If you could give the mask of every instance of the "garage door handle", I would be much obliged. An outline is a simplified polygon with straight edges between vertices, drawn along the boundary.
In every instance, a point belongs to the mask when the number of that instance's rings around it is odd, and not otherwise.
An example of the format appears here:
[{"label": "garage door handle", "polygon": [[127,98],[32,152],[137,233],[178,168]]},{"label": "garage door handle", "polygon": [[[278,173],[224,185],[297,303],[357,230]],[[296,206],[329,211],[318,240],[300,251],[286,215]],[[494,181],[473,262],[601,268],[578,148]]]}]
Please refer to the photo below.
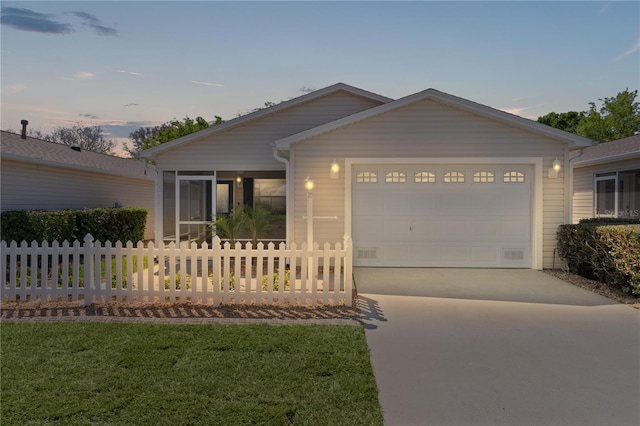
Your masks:
[{"label": "garage door handle", "polygon": [[409,230],[412,231],[413,229],[411,225],[410,224]]}]

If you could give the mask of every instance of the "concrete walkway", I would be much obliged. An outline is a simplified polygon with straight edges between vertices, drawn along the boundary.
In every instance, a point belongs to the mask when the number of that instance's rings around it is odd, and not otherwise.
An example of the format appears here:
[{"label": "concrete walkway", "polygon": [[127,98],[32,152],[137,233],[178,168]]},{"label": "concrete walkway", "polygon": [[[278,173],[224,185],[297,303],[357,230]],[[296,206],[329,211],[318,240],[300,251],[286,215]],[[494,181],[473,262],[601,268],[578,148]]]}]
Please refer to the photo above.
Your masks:
[{"label": "concrete walkway", "polygon": [[640,312],[566,283],[540,271],[524,270],[424,269],[376,269],[356,268],[355,279],[386,425],[640,425]]}]

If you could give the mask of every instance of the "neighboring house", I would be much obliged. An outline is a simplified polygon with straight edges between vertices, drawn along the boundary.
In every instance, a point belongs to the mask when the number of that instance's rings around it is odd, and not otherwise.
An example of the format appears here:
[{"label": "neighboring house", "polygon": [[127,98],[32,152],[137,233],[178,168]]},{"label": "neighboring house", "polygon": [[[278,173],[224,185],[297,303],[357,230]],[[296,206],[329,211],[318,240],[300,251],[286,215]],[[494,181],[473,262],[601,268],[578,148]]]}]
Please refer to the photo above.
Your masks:
[{"label": "neighboring house", "polygon": [[574,170],[573,189],[573,222],[577,223],[580,219],[598,217],[640,218],[640,134],[622,139],[599,144],[585,149],[583,153],[572,161]]},{"label": "neighboring house", "polygon": [[[394,100],[340,83],[144,151],[141,155],[156,162],[156,238],[168,240],[194,239],[217,213],[225,213],[238,204],[285,206],[287,220],[286,241],[301,243],[307,238],[305,178],[310,175],[316,184],[312,192],[315,242],[340,242],[347,233],[354,241],[354,266],[449,267],[505,267],[541,269],[552,265],[557,226],[569,222],[569,151],[593,145],[590,140],[432,89]],[[552,170],[555,162],[559,172]]]},{"label": "neighboring house", "polygon": [[45,210],[76,209],[119,206],[146,208],[149,212],[145,234],[145,239],[154,239],[154,183],[155,169],[146,167],[143,162],[79,149],[38,139],[2,131],[0,141],[1,175],[0,188],[1,192],[0,205],[2,211],[17,210]]}]

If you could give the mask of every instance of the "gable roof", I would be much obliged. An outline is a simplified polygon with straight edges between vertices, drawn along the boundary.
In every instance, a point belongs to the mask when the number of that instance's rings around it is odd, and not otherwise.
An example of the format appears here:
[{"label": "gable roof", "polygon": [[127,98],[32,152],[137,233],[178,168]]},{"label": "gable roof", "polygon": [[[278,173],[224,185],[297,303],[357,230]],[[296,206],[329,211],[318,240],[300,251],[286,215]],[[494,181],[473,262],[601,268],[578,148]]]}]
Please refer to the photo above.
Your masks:
[{"label": "gable roof", "polygon": [[393,101],[393,99],[342,83],[338,83],[309,93],[264,109],[253,112],[222,123],[213,127],[199,131],[172,141],[144,150],[139,155],[144,158],[152,158],[159,153],[168,151],[200,138],[222,132],[249,122],[272,114],[316,99],[336,92],[343,91],[358,96],[376,101],[384,104]]},{"label": "gable roof", "polygon": [[369,118],[424,100],[431,100],[470,112],[549,137],[568,144],[570,149],[590,146],[594,143],[588,139],[508,113],[458,97],[431,88],[399,99],[352,115],[276,141],[277,149],[289,149],[292,144]]},{"label": "gable roof", "polygon": [[583,153],[576,161],[574,167],[582,167],[591,165],[636,158],[640,159],[640,133],[629,137],[596,145],[585,149]]},{"label": "gable roof", "polygon": [[86,150],[76,151],[67,145],[50,142],[30,137],[22,140],[21,135],[2,131],[0,141],[0,157],[6,159],[71,169],[139,179],[154,179],[153,173],[147,172],[148,167],[141,161],[123,158]]}]

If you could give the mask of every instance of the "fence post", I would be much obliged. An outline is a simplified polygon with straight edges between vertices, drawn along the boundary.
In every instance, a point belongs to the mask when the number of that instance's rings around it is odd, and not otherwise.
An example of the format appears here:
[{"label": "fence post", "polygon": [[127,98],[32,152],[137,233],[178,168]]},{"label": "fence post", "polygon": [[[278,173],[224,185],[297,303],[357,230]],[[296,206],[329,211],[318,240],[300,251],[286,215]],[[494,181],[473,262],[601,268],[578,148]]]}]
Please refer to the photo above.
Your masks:
[{"label": "fence post", "polygon": [[94,275],[95,265],[95,259],[93,247],[94,247],[94,240],[91,234],[87,234],[84,238],[83,250],[84,254],[84,302],[85,306],[89,306],[91,304]]},{"label": "fence post", "polygon": [[348,306],[352,306],[352,282],[353,278],[352,274],[353,256],[353,252],[352,241],[351,237],[347,234],[345,234],[344,239],[345,263],[344,267],[345,297],[345,304]]}]

